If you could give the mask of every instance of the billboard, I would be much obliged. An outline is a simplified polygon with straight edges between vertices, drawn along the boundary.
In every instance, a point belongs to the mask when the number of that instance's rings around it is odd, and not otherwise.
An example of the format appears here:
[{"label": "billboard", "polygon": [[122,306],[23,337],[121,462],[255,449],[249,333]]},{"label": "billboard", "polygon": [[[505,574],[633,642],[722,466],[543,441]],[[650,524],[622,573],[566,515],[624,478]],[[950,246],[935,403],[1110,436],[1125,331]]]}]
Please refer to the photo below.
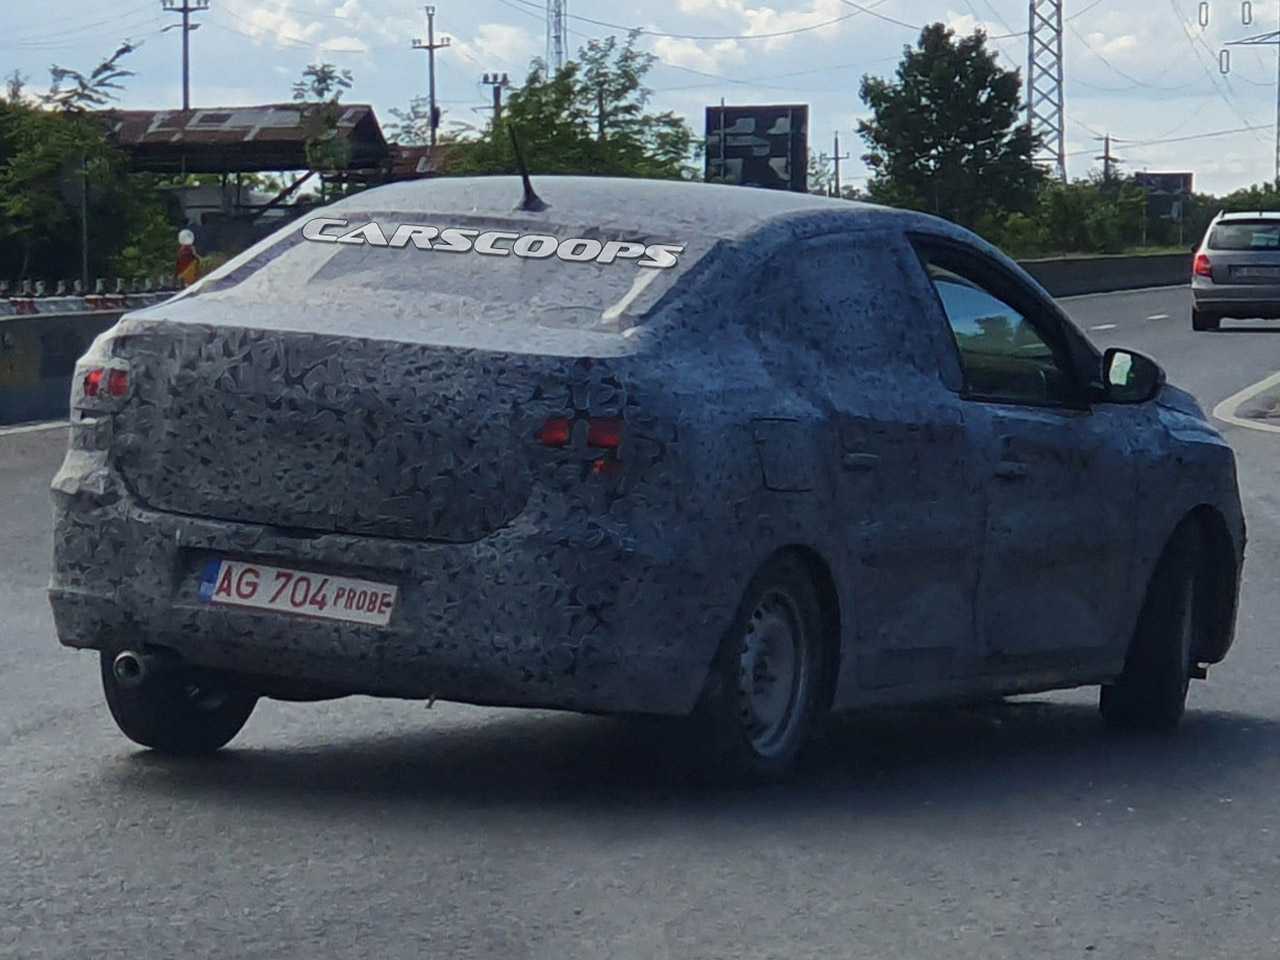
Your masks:
[{"label": "billboard", "polygon": [[705,181],[807,192],[808,152],[807,139],[808,105],[752,105],[706,107]]},{"label": "billboard", "polygon": [[1134,184],[1145,190],[1147,195],[1147,216],[1180,221],[1183,217],[1185,202],[1192,194],[1193,184],[1193,174],[1189,172],[1177,172],[1163,173],[1142,171],[1133,173]]},{"label": "billboard", "polygon": [[1189,172],[1161,173],[1142,171],[1133,174],[1135,184],[1147,190],[1153,194],[1161,194],[1179,196],[1185,196],[1193,193],[1193,174]]}]

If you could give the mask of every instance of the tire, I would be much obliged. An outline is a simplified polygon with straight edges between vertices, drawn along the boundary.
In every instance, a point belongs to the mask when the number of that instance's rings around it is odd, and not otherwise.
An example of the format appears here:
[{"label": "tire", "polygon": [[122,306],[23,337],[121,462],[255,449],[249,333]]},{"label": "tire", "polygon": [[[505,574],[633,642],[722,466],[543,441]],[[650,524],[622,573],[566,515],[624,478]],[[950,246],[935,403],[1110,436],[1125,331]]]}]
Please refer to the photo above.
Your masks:
[{"label": "tire", "polygon": [[1194,331],[1216,331],[1220,329],[1221,317],[1193,307],[1192,310],[1192,327]]},{"label": "tire", "polygon": [[1102,686],[1099,704],[1102,717],[1112,728],[1126,730],[1172,731],[1184,714],[1198,623],[1203,622],[1196,605],[1204,596],[1199,573],[1198,532],[1193,524],[1184,524],[1174,535],[1157,564],[1150,582],[1122,674],[1111,684]]},{"label": "tire", "polygon": [[151,674],[137,687],[123,687],[113,673],[114,652],[104,651],[99,656],[105,699],[119,729],[132,741],[162,753],[187,756],[210,754],[225,745],[239,733],[256,705],[257,695],[222,687],[207,679],[177,667]]},{"label": "tire", "polygon": [[716,775],[733,780],[762,781],[778,779],[790,772],[826,706],[829,643],[836,642],[828,633],[818,593],[810,573],[796,556],[780,555],[765,565],[750,582],[716,657],[697,715]]}]

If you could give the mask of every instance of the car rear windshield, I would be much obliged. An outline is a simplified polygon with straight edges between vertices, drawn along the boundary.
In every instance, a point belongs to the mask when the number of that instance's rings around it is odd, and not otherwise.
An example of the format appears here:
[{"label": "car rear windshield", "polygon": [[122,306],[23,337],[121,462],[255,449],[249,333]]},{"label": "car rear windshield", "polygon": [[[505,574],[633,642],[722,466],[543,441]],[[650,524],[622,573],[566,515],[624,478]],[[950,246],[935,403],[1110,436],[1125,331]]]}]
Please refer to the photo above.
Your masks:
[{"label": "car rear windshield", "polygon": [[190,290],[188,295],[258,303],[302,303],[375,309],[448,311],[462,318],[469,316],[614,333],[635,325],[710,246],[681,238],[549,223],[409,213],[344,212],[309,218],[301,227],[226,264]]},{"label": "car rear windshield", "polygon": [[1280,249],[1280,220],[1252,220],[1222,223],[1214,227],[1211,233],[1208,246],[1212,249],[1228,251],[1267,250]]}]

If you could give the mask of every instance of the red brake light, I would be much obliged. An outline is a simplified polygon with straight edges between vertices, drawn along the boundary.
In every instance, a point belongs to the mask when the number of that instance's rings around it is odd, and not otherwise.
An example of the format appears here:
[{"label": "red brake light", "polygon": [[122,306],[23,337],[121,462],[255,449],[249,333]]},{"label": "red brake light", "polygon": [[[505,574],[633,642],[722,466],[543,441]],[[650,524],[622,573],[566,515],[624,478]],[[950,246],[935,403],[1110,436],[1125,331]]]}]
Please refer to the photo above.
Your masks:
[{"label": "red brake light", "polygon": [[535,436],[543,445],[551,447],[560,447],[567,446],[570,441],[572,422],[567,418],[552,418],[547,420],[541,428],[536,432]]},{"label": "red brake light", "polygon": [[83,385],[84,389],[84,394],[89,397],[94,397],[98,395],[104,374],[104,370],[100,368],[89,371],[85,376]]},{"label": "red brake light", "polygon": [[123,397],[128,393],[129,381],[127,371],[114,369],[109,372],[107,380],[107,390],[111,397]]},{"label": "red brake light", "polygon": [[1193,270],[1193,274],[1212,279],[1212,274],[1211,263],[1209,257],[1203,253],[1198,253],[1194,259]]},{"label": "red brake light", "polygon": [[589,424],[587,443],[591,447],[615,450],[621,445],[623,422],[621,418],[593,418]]}]

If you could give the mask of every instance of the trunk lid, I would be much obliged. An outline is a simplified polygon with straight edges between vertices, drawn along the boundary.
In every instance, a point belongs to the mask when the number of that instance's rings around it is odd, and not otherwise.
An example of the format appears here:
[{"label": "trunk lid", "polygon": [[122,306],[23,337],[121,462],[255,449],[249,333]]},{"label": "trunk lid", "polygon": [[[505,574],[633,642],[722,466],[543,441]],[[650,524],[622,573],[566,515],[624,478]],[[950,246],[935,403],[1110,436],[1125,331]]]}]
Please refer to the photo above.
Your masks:
[{"label": "trunk lid", "polygon": [[518,353],[465,345],[381,340],[324,333],[129,319],[118,328],[111,353],[128,361],[133,393],[116,417],[111,457],[128,487],[146,505],[163,511],[301,530],[457,542],[476,541],[508,523],[522,511],[533,484],[534,433],[548,417],[572,412],[574,359],[593,344],[591,335],[565,330],[549,353]]}]

